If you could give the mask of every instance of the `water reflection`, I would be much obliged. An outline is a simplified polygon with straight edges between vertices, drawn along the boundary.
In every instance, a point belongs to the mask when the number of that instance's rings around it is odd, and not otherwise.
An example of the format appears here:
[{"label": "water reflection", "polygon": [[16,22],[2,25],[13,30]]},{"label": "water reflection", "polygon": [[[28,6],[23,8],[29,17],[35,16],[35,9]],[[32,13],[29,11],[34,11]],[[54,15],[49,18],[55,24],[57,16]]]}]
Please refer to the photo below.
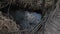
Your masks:
[{"label": "water reflection", "polygon": [[35,12],[24,11],[18,10],[20,11],[16,11],[14,15],[13,15],[15,19],[18,23],[19,24],[22,26],[22,29],[30,29],[40,22],[41,20],[41,16],[42,18],[41,14],[39,14]]}]

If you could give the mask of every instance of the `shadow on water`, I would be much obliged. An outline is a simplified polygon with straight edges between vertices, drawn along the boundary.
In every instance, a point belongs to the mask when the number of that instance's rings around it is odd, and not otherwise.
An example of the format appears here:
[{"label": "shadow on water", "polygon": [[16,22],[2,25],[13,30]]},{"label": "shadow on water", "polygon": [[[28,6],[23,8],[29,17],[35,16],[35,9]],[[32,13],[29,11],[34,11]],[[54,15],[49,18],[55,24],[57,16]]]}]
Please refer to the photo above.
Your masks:
[{"label": "shadow on water", "polygon": [[[19,8],[19,7],[15,5],[11,5],[9,12],[9,14],[13,17],[16,22],[16,23],[20,25],[22,29],[29,29],[33,27],[38,23],[41,21],[42,15],[42,10],[35,10],[33,11],[28,9],[27,11],[27,9]],[[8,11],[8,7],[10,6],[8,6],[6,7],[2,9],[1,9],[3,13],[6,13],[7,15]]]}]

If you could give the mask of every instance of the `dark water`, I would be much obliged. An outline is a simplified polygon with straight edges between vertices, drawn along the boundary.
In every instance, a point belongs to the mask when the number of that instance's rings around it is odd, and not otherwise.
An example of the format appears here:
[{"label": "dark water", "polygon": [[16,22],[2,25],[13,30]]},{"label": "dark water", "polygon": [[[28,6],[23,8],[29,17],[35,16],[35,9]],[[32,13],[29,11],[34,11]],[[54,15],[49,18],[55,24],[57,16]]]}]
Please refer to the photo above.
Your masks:
[{"label": "dark water", "polygon": [[40,22],[41,20],[42,15],[35,12],[31,12],[27,11],[18,10],[16,11],[15,12],[13,16],[19,25],[24,29],[30,29]]}]

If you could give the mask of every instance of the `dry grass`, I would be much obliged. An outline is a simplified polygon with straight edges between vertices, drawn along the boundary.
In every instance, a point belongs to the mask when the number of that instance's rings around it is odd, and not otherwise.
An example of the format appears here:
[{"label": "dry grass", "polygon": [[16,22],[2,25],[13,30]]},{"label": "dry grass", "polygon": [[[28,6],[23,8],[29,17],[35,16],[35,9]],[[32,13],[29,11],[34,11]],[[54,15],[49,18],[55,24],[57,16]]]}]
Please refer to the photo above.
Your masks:
[{"label": "dry grass", "polygon": [[0,31],[5,32],[14,32],[19,31],[19,28],[18,28],[16,23],[12,20],[5,16],[3,16],[0,12]]}]

